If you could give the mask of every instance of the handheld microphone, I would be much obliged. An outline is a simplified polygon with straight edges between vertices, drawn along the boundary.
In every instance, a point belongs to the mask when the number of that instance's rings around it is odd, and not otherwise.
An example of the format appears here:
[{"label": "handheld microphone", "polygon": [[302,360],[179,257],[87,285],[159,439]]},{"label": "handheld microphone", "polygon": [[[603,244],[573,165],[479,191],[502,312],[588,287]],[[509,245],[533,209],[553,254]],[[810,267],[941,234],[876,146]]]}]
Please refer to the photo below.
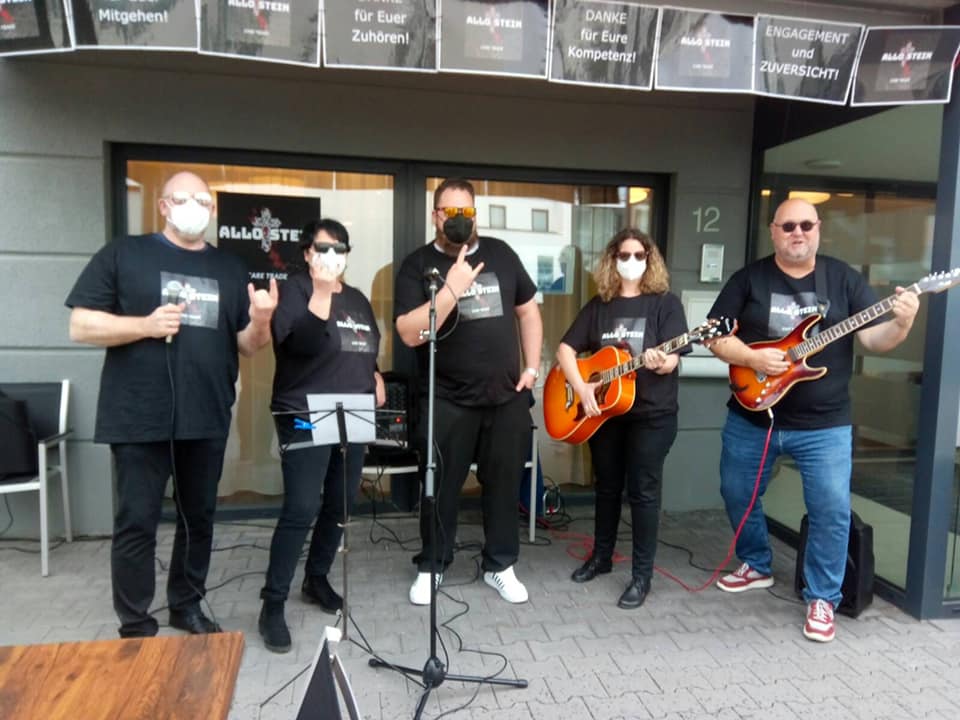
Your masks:
[{"label": "handheld microphone", "polygon": [[[179,303],[183,287],[179,281],[171,280],[166,285],[164,292],[164,296],[165,304],[173,304],[175,305]],[[172,343],[173,335],[169,335],[165,338],[165,342],[169,344]]]}]

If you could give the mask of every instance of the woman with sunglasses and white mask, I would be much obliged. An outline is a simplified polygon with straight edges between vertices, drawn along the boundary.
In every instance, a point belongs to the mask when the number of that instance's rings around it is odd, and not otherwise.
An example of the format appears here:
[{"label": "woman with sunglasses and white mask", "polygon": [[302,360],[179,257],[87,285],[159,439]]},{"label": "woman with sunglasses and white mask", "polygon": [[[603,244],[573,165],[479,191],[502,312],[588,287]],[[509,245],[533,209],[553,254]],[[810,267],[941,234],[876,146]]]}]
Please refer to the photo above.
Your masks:
[{"label": "woman with sunglasses and white mask", "polygon": [[[271,327],[276,361],[271,411],[291,413],[307,408],[307,394],[375,393],[377,407],[384,404],[384,384],[375,366],[381,337],[368,298],[342,280],[350,247],[347,228],[333,219],[324,219],[308,224],[301,233],[300,244],[308,270],[291,276],[282,287]],[[313,446],[311,430],[296,422],[294,414],[278,414],[275,418],[280,447],[285,499],[271,543],[259,628],[267,650],[289,652],[292,642],[284,616],[284,606],[308,530],[314,525],[302,588],[303,599],[333,614],[342,609],[342,599],[326,579],[341,540],[344,506],[344,465],[338,445]],[[351,504],[358,491],[365,445],[349,443],[346,460],[347,499]]]},{"label": "woman with sunglasses and white mask", "polygon": [[643,355],[643,367],[636,371],[636,396],[632,409],[603,423],[589,441],[595,478],[595,534],[593,551],[571,579],[580,584],[594,579],[597,575],[611,572],[621,510],[623,490],[626,485],[632,524],[632,578],[616,604],[623,609],[640,608],[649,592],[656,548],[664,461],[677,433],[678,354],[663,354],[655,347],[688,331],[681,303],[677,296],[669,292],[669,275],[662,257],[647,235],[633,228],[618,232],[607,245],[594,273],[599,292],[581,310],[563,338],[557,352],[557,361],[589,417],[601,416],[596,395],[599,382],[585,382],[578,371],[576,360],[578,353],[593,353],[610,344],[628,350],[633,357]]}]

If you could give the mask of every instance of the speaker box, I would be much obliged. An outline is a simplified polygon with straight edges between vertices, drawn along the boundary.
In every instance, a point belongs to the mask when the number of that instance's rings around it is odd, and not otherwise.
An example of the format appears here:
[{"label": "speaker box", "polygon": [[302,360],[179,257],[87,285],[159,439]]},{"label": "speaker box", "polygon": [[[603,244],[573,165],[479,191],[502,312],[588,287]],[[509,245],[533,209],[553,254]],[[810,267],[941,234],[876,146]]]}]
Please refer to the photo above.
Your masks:
[{"label": "speaker box", "polygon": [[[873,527],[864,522],[856,513],[852,511],[845,573],[841,590],[843,596],[836,612],[855,618],[872,602],[874,574]],[[804,515],[801,524],[795,571],[795,591],[799,597],[806,585],[803,573],[803,566],[809,529],[808,515]]]}]

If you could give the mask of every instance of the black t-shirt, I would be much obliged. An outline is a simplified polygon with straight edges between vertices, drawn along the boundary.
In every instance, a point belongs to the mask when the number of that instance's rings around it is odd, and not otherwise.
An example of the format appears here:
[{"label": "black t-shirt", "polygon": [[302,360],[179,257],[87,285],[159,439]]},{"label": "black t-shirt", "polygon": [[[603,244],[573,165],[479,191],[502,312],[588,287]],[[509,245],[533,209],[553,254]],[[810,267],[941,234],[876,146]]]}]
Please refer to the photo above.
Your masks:
[{"label": "black t-shirt", "polygon": [[329,319],[323,320],[309,311],[308,305],[313,292],[312,282],[307,272],[291,276],[281,287],[279,302],[271,323],[276,365],[273,387],[272,411],[300,411],[307,407],[306,395],[325,393],[373,393],[375,389],[375,373],[380,336],[373,311],[367,299],[359,290],[342,283],[342,292],[332,294]]},{"label": "black t-shirt", "polygon": [[[668,292],[663,294],[651,294],[632,297],[616,297],[605,303],[596,295],[583,307],[561,340],[579,353],[593,353],[605,346],[616,346],[626,350],[634,357],[640,356],[645,349],[653,348],[688,331],[681,303],[674,294]],[[627,415],[639,418],[647,418],[677,413],[678,370],[662,375],[641,367],[636,373],[636,396],[633,406]],[[688,345],[679,352],[685,353],[691,352]]]},{"label": "black t-shirt", "polygon": [[[436,388],[437,396],[465,406],[481,407],[501,405],[515,397],[521,362],[515,307],[526,303],[534,297],[536,288],[514,251],[503,241],[490,237],[481,237],[476,250],[466,257],[473,268],[483,261],[484,267],[473,284],[459,300],[458,305],[439,329],[436,356]],[[429,300],[429,286],[423,275],[427,269],[436,267],[444,278],[455,261],[431,243],[411,253],[403,262],[396,280],[394,318],[406,314]],[[421,377],[427,377],[428,344],[416,348]]]},{"label": "black t-shirt", "polygon": [[107,348],[101,379],[94,441],[107,443],[167,441],[171,435],[171,382],[168,372],[168,352],[176,403],[174,439],[225,438],[229,431],[238,367],[237,333],[248,325],[247,271],[239,258],[208,245],[197,252],[176,247],[159,233],[118,239],[98,251],[81,273],[65,303],[69,307],[103,311],[122,316],[147,316],[173,296],[185,305],[179,332],[168,345],[163,339],[146,338],[129,344]]},{"label": "black t-shirt", "polygon": [[[739,323],[738,338],[746,343],[778,339],[786,335],[807,316],[817,313],[818,306],[814,271],[801,278],[792,278],[779,269],[772,255],[748,265],[735,273],[725,285],[710,311],[708,317],[736,319]],[[773,408],[775,425],[785,429],[820,429],[851,424],[849,381],[852,374],[854,334],[849,334],[829,344],[820,352],[810,357],[807,363],[812,367],[826,367],[829,373],[817,380],[797,383]],[[826,317],[811,330],[810,335],[836,324],[874,304],[878,299],[862,274],[839,259],[818,255],[817,263],[824,263],[828,305]],[[770,422],[766,413],[747,411],[732,396],[727,405],[753,423],[765,427]]]}]

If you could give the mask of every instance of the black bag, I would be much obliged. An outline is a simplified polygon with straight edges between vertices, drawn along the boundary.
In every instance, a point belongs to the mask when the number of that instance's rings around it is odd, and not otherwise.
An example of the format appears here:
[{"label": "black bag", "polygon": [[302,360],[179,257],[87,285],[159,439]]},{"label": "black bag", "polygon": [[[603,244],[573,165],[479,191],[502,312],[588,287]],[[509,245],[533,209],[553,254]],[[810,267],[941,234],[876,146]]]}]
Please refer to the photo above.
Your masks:
[{"label": "black bag", "polygon": [[0,482],[19,476],[28,475],[34,476],[38,471],[37,440],[28,416],[25,401],[13,399],[0,391]]},{"label": "black bag", "polygon": [[[851,512],[851,523],[845,573],[841,588],[842,598],[837,612],[855,618],[872,602],[874,577],[873,528],[862,520],[855,512]],[[804,515],[801,525],[795,572],[795,591],[800,597],[806,584],[803,575],[803,566],[809,528],[808,516]]]}]

